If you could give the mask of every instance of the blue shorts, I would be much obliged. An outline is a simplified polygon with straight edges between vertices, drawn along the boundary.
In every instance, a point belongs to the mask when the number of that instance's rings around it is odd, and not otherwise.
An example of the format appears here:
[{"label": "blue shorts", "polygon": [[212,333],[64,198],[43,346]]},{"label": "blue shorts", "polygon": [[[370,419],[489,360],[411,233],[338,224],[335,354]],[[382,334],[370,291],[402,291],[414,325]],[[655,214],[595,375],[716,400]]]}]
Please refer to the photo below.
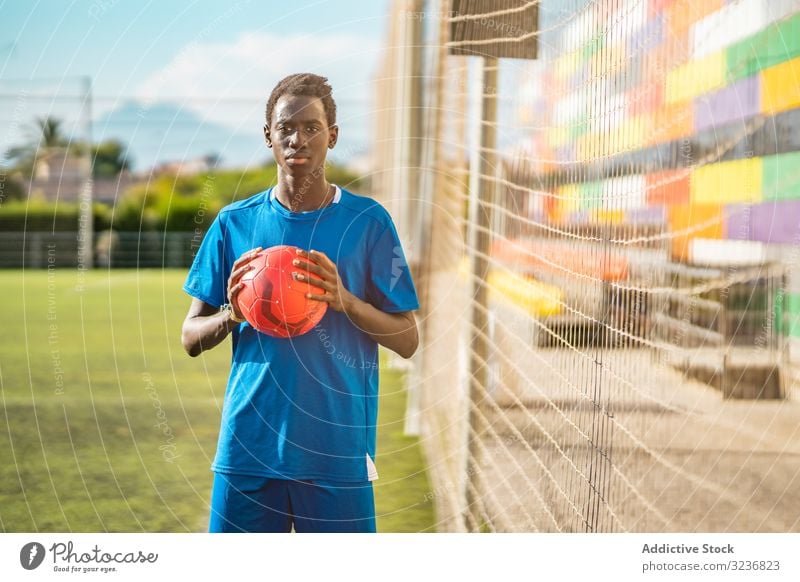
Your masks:
[{"label": "blue shorts", "polygon": [[290,532],[293,526],[296,532],[337,532],[376,533],[376,524],[372,483],[368,481],[355,483],[315,480],[288,480],[242,475],[215,473],[212,495],[209,529],[210,533],[253,532]]}]

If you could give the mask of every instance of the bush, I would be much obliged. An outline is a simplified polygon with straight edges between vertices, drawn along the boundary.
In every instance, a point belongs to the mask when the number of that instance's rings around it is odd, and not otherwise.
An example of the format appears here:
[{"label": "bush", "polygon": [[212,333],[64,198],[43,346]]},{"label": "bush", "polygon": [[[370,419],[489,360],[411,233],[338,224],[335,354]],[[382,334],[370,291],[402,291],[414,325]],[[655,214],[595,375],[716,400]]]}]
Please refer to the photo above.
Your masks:
[{"label": "bush", "polygon": [[193,231],[197,228],[206,230],[213,221],[221,207],[219,201],[214,200],[208,201],[200,197],[184,198],[175,197],[161,200],[157,210],[157,230],[176,231]]},{"label": "bush", "polygon": [[[73,232],[78,230],[78,223],[80,211],[77,203],[71,203],[31,202],[15,201],[0,205],[0,231],[5,232],[39,231],[44,232]],[[93,227],[95,231],[106,230],[110,224],[110,209],[103,204],[95,203],[93,207]]]},{"label": "bush", "polygon": [[[134,185],[123,193],[115,209],[96,202],[93,206],[93,224],[95,233],[110,229],[117,231],[193,231],[197,228],[207,229],[221,208],[232,202],[245,199],[275,184],[277,180],[276,167],[272,165],[259,169],[243,171],[218,171],[192,176],[158,176],[145,183]],[[10,201],[0,204],[0,230],[5,232],[34,231],[74,231],[78,228],[79,206],[75,203],[32,201]],[[357,189],[359,182],[356,176],[337,166],[329,166],[326,171],[329,180],[349,189]],[[6,187],[13,182],[6,180]]]},{"label": "bush", "polygon": [[26,195],[26,191],[23,185],[18,182],[15,178],[9,176],[0,169],[0,205],[13,201],[25,200]]}]

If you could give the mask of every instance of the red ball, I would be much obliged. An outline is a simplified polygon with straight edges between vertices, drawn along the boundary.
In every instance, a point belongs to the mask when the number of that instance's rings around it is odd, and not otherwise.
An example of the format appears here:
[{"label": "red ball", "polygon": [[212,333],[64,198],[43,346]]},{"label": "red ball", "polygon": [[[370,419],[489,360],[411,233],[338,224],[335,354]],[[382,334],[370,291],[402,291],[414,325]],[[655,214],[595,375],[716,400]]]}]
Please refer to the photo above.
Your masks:
[{"label": "red ball", "polygon": [[298,258],[297,247],[282,245],[268,248],[259,252],[249,263],[254,268],[244,274],[240,280],[245,285],[235,297],[238,309],[248,322],[260,332],[276,337],[286,338],[298,336],[307,333],[321,320],[327,309],[327,303],[307,298],[306,293],[323,294],[324,290],[305,281],[297,281],[291,276],[294,271],[313,279],[317,277],[303,268],[293,265],[293,260]]}]

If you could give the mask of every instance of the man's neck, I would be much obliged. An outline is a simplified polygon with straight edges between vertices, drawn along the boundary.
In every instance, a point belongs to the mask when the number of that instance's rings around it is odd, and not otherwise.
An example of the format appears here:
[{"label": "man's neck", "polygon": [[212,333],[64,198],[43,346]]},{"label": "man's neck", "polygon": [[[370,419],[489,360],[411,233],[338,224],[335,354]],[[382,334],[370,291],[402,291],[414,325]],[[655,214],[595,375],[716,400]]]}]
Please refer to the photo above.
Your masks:
[{"label": "man's neck", "polygon": [[283,206],[294,212],[302,212],[319,209],[329,204],[333,197],[333,189],[321,171],[318,176],[313,174],[296,178],[278,169],[278,183],[276,187],[276,197]]}]

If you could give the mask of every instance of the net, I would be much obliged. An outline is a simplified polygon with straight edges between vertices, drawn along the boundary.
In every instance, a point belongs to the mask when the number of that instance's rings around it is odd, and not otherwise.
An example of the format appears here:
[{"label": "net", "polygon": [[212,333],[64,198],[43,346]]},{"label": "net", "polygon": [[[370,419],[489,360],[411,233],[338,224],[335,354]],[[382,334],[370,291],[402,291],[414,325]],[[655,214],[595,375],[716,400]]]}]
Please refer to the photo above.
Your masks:
[{"label": "net", "polygon": [[798,531],[800,409],[794,395],[800,229],[800,140],[800,6],[792,1],[586,0],[527,2],[395,2],[390,39],[379,80],[375,187],[404,228],[423,303],[419,316],[424,343],[411,375],[412,408],[426,451],[432,493],[423,501],[435,503],[440,531]]}]

